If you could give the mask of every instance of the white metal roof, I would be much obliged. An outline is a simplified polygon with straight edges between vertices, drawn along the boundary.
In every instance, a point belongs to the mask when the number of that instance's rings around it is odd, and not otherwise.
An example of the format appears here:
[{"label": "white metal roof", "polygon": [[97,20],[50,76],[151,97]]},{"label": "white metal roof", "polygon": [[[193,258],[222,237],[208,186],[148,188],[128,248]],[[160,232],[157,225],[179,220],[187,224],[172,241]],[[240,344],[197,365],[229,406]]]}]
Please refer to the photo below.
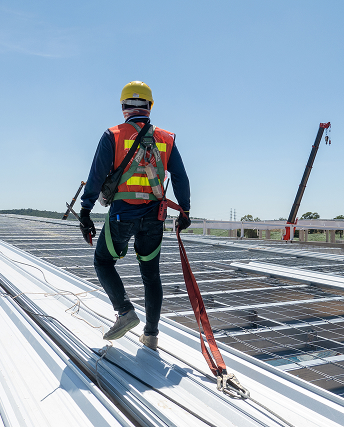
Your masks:
[{"label": "white metal roof", "polygon": [[[18,295],[17,301],[31,310],[41,314],[37,320],[87,370],[97,376],[101,386],[119,400],[135,418],[148,425],[194,425],[253,426],[258,425],[275,426],[284,424],[251,402],[230,399],[216,390],[215,383],[208,377],[208,369],[199,351],[199,339],[196,333],[168,319],[162,319],[159,338],[159,352],[154,352],[142,346],[137,340],[143,325],[116,342],[108,350],[102,338],[102,329],[110,326],[114,315],[112,308],[103,292],[93,285],[9,245],[1,242],[0,270],[2,281],[11,292]],[[296,426],[340,426],[344,416],[343,399],[255,359],[220,344],[227,366],[251,392],[254,398]],[[107,356],[100,361],[99,355],[105,348]],[[137,311],[140,318],[144,320],[144,313],[138,306]],[[121,368],[110,363],[117,363]],[[43,315],[52,316],[55,320]]]},{"label": "white metal roof", "polygon": [[33,427],[58,427],[70,425],[81,426],[134,426],[104,394],[100,392],[97,388],[28,316],[8,294],[0,292],[0,316],[1,322],[0,345],[0,410],[2,422],[4,426]]}]

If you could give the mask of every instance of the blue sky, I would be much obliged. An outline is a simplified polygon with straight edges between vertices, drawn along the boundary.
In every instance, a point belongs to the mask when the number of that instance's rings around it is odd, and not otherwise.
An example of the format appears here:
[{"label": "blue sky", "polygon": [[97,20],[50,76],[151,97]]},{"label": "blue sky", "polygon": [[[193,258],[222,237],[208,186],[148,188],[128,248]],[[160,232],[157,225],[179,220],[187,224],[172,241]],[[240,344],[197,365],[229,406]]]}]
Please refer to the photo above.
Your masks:
[{"label": "blue sky", "polygon": [[[119,100],[122,87],[131,80],[142,80],[152,88],[155,103],[151,115],[152,123],[177,134],[176,142],[188,173],[191,185],[191,216],[229,220],[231,209],[236,209],[237,220],[248,213],[265,220],[288,216],[321,121],[332,123],[332,146],[326,146],[322,140],[298,214],[317,211],[323,219],[344,213],[344,203],[341,191],[344,179],[344,122],[343,117],[344,79],[344,1],[295,0],[291,1],[269,0],[158,1],[154,0],[122,2],[113,0],[33,1],[1,0],[0,5],[0,62],[1,123],[0,130],[1,164],[0,172],[1,196],[0,209],[29,208],[64,211],[66,201],[70,201],[82,180],[86,180],[96,147],[104,130],[123,121]],[[98,203],[94,211],[105,212]],[[171,186],[167,197],[173,198]]]}]

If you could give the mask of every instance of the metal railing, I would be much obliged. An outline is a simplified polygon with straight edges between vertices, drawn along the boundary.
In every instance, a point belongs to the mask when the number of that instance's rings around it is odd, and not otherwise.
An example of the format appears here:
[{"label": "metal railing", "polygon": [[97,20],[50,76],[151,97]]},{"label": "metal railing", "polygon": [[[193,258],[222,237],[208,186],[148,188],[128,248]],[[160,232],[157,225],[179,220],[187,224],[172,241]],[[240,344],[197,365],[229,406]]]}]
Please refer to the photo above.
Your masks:
[{"label": "metal railing", "polygon": [[[260,221],[224,221],[200,219],[192,219],[192,223],[189,229],[203,229],[203,235],[209,234],[207,230],[215,229],[218,230],[240,230],[240,239],[244,238],[244,229],[259,230],[281,230],[283,235],[287,226],[290,228],[290,240],[294,240],[295,230],[307,231],[310,230],[321,230],[327,232],[339,230],[344,230],[344,220],[300,220],[295,224],[289,224],[285,221],[274,220]],[[176,218],[167,218],[165,222],[165,226],[172,229],[175,233],[175,224]]]}]

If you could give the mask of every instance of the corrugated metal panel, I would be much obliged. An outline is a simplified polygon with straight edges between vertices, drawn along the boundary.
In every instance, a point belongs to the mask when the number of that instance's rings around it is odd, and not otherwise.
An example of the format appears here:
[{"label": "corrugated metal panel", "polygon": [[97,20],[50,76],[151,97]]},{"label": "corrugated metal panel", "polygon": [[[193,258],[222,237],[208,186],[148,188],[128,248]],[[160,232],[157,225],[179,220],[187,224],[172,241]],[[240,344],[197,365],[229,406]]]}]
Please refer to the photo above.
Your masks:
[{"label": "corrugated metal panel", "polygon": [[[154,352],[142,347],[136,339],[126,338],[116,341],[116,349],[109,349],[105,359],[99,361],[99,356],[90,350],[95,348],[97,352],[105,346],[99,330],[90,328],[90,325],[107,327],[111,325],[110,321],[102,320],[91,310],[111,317],[113,312],[109,304],[98,298],[85,295],[86,310],[81,304],[77,317],[65,312],[66,307],[70,308],[79,299],[72,296],[84,292],[84,284],[78,289],[76,280],[72,281],[66,275],[64,285],[61,289],[62,276],[55,278],[51,273],[51,269],[43,271],[49,283],[40,283],[38,279],[24,280],[19,267],[9,265],[10,261],[1,259],[1,271],[6,271],[6,279],[2,279],[3,283],[17,293],[24,292],[25,295],[18,296],[18,301],[25,302],[33,312],[40,310],[40,320],[44,322],[43,312],[59,320],[59,324],[55,326],[54,337],[78,358],[85,368],[94,373],[96,364],[98,361],[98,378],[105,389],[112,393],[132,410],[136,418],[152,424],[154,412],[158,418],[154,421],[159,425],[201,425],[205,423],[198,418],[205,418],[209,424],[228,426],[232,424],[227,417],[227,412],[231,421],[236,420],[236,425],[256,425],[258,419],[263,419],[267,426],[274,426],[275,422],[271,421],[258,412],[247,407],[246,412],[252,413],[246,415],[234,410],[228,399],[220,397],[215,385],[204,387],[210,381],[205,381],[203,386],[188,378],[187,373],[175,369],[174,365],[178,365],[178,359],[171,364]],[[17,257],[17,261],[33,264],[33,261],[22,257],[17,253],[11,253],[12,259]],[[60,290],[69,287],[70,295],[66,296],[66,292],[57,293],[56,282]],[[112,365],[109,361],[117,360],[122,369]],[[133,407],[140,401],[140,410],[135,412]],[[15,289],[13,282],[20,282],[20,289]],[[51,319],[46,322],[52,334]],[[68,331],[61,329],[60,324],[66,324]],[[123,389],[118,395],[118,383]],[[132,373],[134,377],[123,371],[123,368]],[[2,252],[6,251],[9,256],[8,248],[3,247]],[[74,333],[66,339],[68,332]],[[145,313],[138,312],[142,318]],[[29,278],[26,272],[23,277]],[[160,388],[165,396],[159,393]],[[26,264],[25,269],[31,269]],[[89,288],[89,293],[95,289]],[[113,387],[116,380],[117,386]]]},{"label": "corrugated metal panel", "polygon": [[[227,365],[234,370],[241,382],[263,401],[295,425],[340,425],[343,418],[343,399],[316,387],[312,383],[337,392],[341,383],[338,363],[327,363],[333,359],[333,355],[315,351],[314,347],[324,347],[306,327],[337,327],[336,332],[343,336],[340,311],[329,319],[325,317],[325,310],[342,298],[340,291],[327,294],[326,290],[310,288],[306,284],[235,271],[229,264],[234,261],[272,261],[281,265],[297,265],[302,268],[317,269],[336,267],[337,275],[343,268],[340,257],[336,259],[327,254],[305,253],[308,258],[300,258],[304,251],[288,251],[285,245],[272,247],[243,242],[227,245],[224,240],[202,239],[184,235],[189,258],[207,306],[211,323],[225,355]],[[180,369],[193,381],[209,388],[209,380],[205,375],[208,370],[199,352],[199,339],[196,333],[182,325],[198,330],[192,313],[181,273],[179,257],[175,237],[163,241],[161,269],[165,295],[163,310],[165,316],[171,316],[178,324],[166,318],[161,322],[159,340],[161,347],[158,361],[163,356],[162,370],[154,381],[163,381],[164,369],[173,374]],[[58,266],[61,270],[51,269],[51,265],[40,261],[37,265],[44,268],[46,276],[53,274],[55,287],[65,289],[64,279],[75,286],[74,293],[99,289],[92,265],[93,249],[82,245],[82,239],[76,225],[67,227],[63,222],[18,221],[13,219],[0,222],[0,236]],[[117,265],[125,281],[128,292],[137,305],[139,314],[143,320],[143,287],[133,252]],[[258,421],[256,410],[248,411],[247,416],[238,415],[247,411],[247,402],[231,401],[234,413],[222,408],[217,412],[227,415],[239,425],[250,425],[251,420],[270,426],[264,417]],[[131,362],[140,360],[141,354],[137,349],[137,336],[141,330],[136,330],[125,339],[116,342],[115,361],[124,354],[134,354],[128,359],[129,367]],[[113,319],[113,312],[105,295],[97,291],[97,299],[85,294],[81,299],[94,310]],[[311,382],[307,383],[249,356],[251,354],[272,364],[277,360],[287,360],[290,369],[301,368],[297,374]],[[94,314],[90,315],[86,310],[79,310],[78,316],[94,323]],[[20,265],[33,275],[42,282],[42,272]],[[145,364],[142,370],[147,372],[147,366],[155,367],[156,359],[143,359]],[[167,382],[166,389],[184,387],[188,384],[184,380],[175,385]],[[93,285],[64,273],[61,269],[88,279]],[[316,369],[306,360],[301,360],[304,355],[309,356],[317,363]],[[198,392],[192,391],[195,398],[191,400],[191,407],[197,408]],[[64,310],[72,306],[78,299],[70,298],[64,305]],[[80,335],[82,344],[94,348],[87,338]],[[252,304],[263,305],[256,314],[252,312]],[[105,319],[96,318],[106,327],[112,324]],[[50,305],[45,301],[49,314],[55,304]],[[306,303],[291,305],[301,298]],[[316,319],[310,316],[317,306]],[[184,361],[178,360],[182,348]],[[112,357],[114,349],[110,349],[107,355]],[[334,368],[332,374],[325,370],[330,367]],[[303,314],[297,307],[307,308]],[[326,343],[334,342],[328,335]],[[322,374],[319,365],[326,367]],[[59,302],[69,298],[65,295]],[[245,351],[246,355],[234,349]],[[280,353],[286,350],[292,354]],[[75,323],[75,327],[79,334],[79,328]],[[35,304],[37,297],[32,297]],[[213,408],[219,403],[212,403]]]},{"label": "corrugated metal panel", "polygon": [[8,295],[0,292],[0,316],[1,322],[0,345],[0,384],[1,418],[5,426],[32,427],[92,426],[133,426],[105,396],[96,389],[93,384],[37,326],[32,321]]},{"label": "corrugated metal panel", "polygon": [[[147,408],[141,410],[141,416],[146,420],[148,409],[155,411],[166,425],[183,425],[201,422],[187,413],[168,399],[157,396],[155,391],[139,385],[132,379],[110,366],[109,361],[116,361],[149,384],[164,391],[167,396],[188,407],[192,411],[217,425],[230,425],[228,419],[236,425],[279,425],[268,417],[243,401],[231,401],[219,395],[215,388],[203,374],[208,370],[198,350],[199,343],[197,338],[180,329],[179,325],[162,322],[160,341],[164,350],[172,354],[167,357],[164,352],[158,354],[142,347],[135,336],[131,334],[115,343],[116,347],[109,350],[106,359],[98,363],[99,373],[103,386],[110,388],[115,380],[123,386],[131,384],[126,393],[130,393]],[[1,252],[22,263],[20,268],[4,257],[1,260],[1,271],[6,273],[6,280],[20,285],[20,289],[11,288],[17,293],[26,292],[17,299],[30,305],[31,310],[41,310],[57,319],[68,327],[68,331],[54,327],[57,335],[62,338],[72,332],[66,341],[70,351],[74,351],[87,366],[94,370],[94,363],[99,357],[91,361],[92,353],[88,350],[105,348],[99,331],[89,326],[108,326],[112,323],[101,318],[95,313],[101,313],[110,319],[113,315],[112,309],[101,292],[97,292],[97,298],[93,295],[96,288],[56,269],[15,249],[3,244]],[[334,399],[328,401],[326,393],[322,395],[314,388],[304,388],[302,383],[281,377],[282,373],[272,368],[268,371],[255,360],[243,360],[242,354],[235,355],[228,351],[225,355],[226,363],[252,392],[256,396],[282,416],[299,425],[320,426],[325,422],[329,425],[337,425],[335,420],[342,417],[343,413]],[[81,301],[78,312],[73,317],[64,310]],[[183,363],[172,355],[179,354],[182,341],[185,358]],[[323,417],[329,405],[331,406],[331,417]],[[42,271],[48,283],[42,280]],[[26,264],[34,265],[40,269],[30,267]],[[142,319],[145,313],[138,311]],[[161,408],[161,404],[169,406]],[[52,322],[47,320],[49,327]]]}]

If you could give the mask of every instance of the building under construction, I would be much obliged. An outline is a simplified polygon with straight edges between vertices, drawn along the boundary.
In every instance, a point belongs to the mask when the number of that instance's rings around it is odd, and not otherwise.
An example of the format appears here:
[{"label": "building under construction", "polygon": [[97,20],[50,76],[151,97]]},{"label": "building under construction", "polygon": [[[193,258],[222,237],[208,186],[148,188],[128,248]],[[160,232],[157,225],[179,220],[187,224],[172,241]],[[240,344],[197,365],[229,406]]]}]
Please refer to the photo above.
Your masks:
[{"label": "building under construction", "polygon": [[175,233],[164,233],[160,264],[164,295],[158,351],[155,352],[139,343],[145,318],[143,286],[132,242],[125,258],[116,263],[125,285],[142,323],[117,341],[104,341],[102,335],[114,322],[113,309],[95,274],[93,266],[94,247],[85,245],[76,222],[10,215],[0,215],[0,312],[2,321],[0,371],[0,415],[4,426],[188,426],[256,426],[333,427],[344,426],[344,252],[324,245],[321,249],[278,241],[249,240],[183,233],[182,237],[193,273],[198,283],[218,347],[226,364],[228,373],[233,373],[249,393],[245,398],[220,390],[201,353],[199,331],[185,286]]}]

